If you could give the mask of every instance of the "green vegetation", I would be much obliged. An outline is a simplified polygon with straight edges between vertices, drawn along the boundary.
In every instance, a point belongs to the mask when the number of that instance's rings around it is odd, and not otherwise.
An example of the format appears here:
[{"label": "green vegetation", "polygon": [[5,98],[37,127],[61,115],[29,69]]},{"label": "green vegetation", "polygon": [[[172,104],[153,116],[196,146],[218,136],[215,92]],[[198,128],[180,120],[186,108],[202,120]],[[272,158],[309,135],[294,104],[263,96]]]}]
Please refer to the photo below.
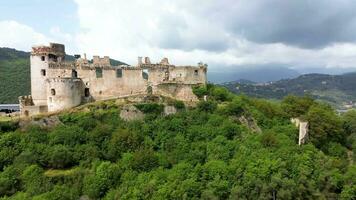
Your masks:
[{"label": "green vegetation", "polygon": [[0,94],[0,104],[5,103],[18,103],[18,96],[30,94],[30,64],[29,53],[18,51],[14,49],[4,48],[0,48],[0,89],[1,87]]},{"label": "green vegetation", "polygon": [[[79,111],[63,113],[58,116],[63,124],[55,127],[42,128],[34,126],[21,130],[16,122],[0,122],[0,194],[3,199],[78,199],[82,196],[87,196],[91,199],[263,199],[356,199],[356,167],[353,163],[356,153],[356,111],[351,111],[339,117],[330,106],[316,102],[309,97],[301,97],[289,96],[280,103],[234,95],[219,87],[210,85],[201,93],[208,96],[208,101],[201,101],[196,108],[181,108],[177,114],[166,116],[161,115],[162,105],[154,103],[139,104],[135,106],[147,114],[144,120],[127,122],[121,120],[119,116],[120,106],[112,102],[101,102],[86,107]],[[297,145],[298,130],[290,121],[290,117],[300,117],[310,122],[310,141],[301,147]],[[255,133],[238,120],[242,116],[254,118],[263,133]]]},{"label": "green vegetation", "polygon": [[266,84],[240,83],[233,82],[222,84],[231,91],[237,94],[245,94],[249,96],[262,98],[275,99],[282,99],[286,96],[291,94],[299,96],[309,95],[315,99],[323,101],[337,108],[342,108],[342,105],[355,100],[356,96],[355,84],[356,86],[356,73],[346,73],[348,74],[338,75],[312,74],[303,75],[293,79],[287,79],[274,82],[270,84]]}]

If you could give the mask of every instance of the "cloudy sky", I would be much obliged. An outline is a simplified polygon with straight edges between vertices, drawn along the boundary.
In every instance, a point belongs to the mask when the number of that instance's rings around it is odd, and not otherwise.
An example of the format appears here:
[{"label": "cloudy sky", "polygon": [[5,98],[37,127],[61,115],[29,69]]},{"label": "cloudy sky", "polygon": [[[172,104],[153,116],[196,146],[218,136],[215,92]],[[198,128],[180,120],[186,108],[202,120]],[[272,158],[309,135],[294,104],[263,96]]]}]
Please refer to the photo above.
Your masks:
[{"label": "cloudy sky", "polygon": [[151,60],[157,62],[163,57],[168,57],[173,64],[195,64],[201,61],[208,63],[211,71],[232,70],[239,67],[272,65],[289,67],[294,69],[319,68],[356,69],[356,0],[350,0],[229,0],[99,0],[41,0],[9,0],[0,2],[0,46],[29,51],[31,46],[35,44],[45,44],[51,41],[66,44],[67,54],[86,53],[90,55],[106,55],[131,64],[135,64],[138,56],[150,56]]}]

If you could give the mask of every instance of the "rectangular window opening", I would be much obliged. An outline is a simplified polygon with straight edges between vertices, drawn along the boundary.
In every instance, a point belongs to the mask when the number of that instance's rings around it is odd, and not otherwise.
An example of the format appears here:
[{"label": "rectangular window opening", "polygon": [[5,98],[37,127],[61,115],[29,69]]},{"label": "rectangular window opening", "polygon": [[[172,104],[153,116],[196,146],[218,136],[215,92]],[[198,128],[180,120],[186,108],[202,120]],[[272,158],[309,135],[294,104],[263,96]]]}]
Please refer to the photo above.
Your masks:
[{"label": "rectangular window opening", "polygon": [[121,78],[122,76],[122,69],[117,69],[116,72],[116,76],[117,78]]},{"label": "rectangular window opening", "polygon": [[46,70],[45,69],[41,69],[41,74],[42,76],[46,76]]},{"label": "rectangular window opening", "polygon": [[147,69],[143,69],[142,72],[142,77],[147,80],[148,80],[149,74],[149,70]]},{"label": "rectangular window opening", "polygon": [[96,68],[96,78],[102,78],[103,77],[103,73],[102,68]]}]

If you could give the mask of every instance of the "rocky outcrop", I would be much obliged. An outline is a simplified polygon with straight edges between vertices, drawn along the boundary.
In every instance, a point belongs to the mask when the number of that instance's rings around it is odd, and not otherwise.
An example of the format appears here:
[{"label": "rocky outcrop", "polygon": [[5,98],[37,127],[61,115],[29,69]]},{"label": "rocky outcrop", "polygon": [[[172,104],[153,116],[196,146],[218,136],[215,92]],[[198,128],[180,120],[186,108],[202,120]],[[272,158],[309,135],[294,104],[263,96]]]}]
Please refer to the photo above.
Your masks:
[{"label": "rocky outcrop", "polygon": [[49,117],[45,117],[38,119],[30,118],[26,120],[20,120],[19,125],[21,129],[25,130],[27,127],[32,126],[38,126],[42,128],[51,128],[56,126],[62,124],[62,123],[58,117],[59,116],[47,116]]},{"label": "rocky outcrop", "polygon": [[145,116],[143,112],[142,112],[133,105],[129,104],[131,105],[124,105],[121,111],[120,110],[120,115],[121,119],[126,120],[124,121],[141,120],[145,117],[143,116]]},{"label": "rocky outcrop", "polygon": [[175,114],[177,111],[177,110],[174,106],[166,105],[164,108],[164,114],[167,115]]},{"label": "rocky outcrop", "polygon": [[262,133],[262,132],[261,128],[257,125],[257,123],[253,117],[250,117],[240,116],[238,119],[240,123],[246,126],[252,131],[258,133]]}]

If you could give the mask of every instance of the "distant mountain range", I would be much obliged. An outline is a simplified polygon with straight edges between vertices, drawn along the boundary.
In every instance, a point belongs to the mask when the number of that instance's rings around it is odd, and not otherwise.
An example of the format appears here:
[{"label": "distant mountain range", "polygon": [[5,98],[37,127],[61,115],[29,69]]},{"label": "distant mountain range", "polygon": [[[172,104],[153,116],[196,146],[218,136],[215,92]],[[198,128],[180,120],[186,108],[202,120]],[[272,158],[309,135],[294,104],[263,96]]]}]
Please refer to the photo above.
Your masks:
[{"label": "distant mountain range", "polygon": [[246,81],[240,82],[242,81],[227,82],[222,84],[231,91],[238,94],[245,94],[249,96],[272,99],[281,99],[288,94],[301,95],[310,95],[315,98],[331,104],[338,108],[351,107],[356,101],[356,72],[354,73],[349,73],[341,75],[312,74],[302,75],[296,78],[290,79],[285,79],[269,83],[247,83]]},{"label": "distant mountain range", "polygon": [[[18,103],[18,96],[25,95],[29,95],[31,87],[30,84],[30,52],[19,51],[15,49],[9,48],[0,48],[0,104],[9,103]],[[111,59],[111,64],[113,65],[126,64],[117,60]],[[66,60],[70,61],[74,61],[74,56],[66,55]]]},{"label": "distant mountain range", "polygon": [[260,83],[265,82],[276,81],[281,79],[298,77],[301,74],[295,70],[286,67],[280,66],[254,66],[248,67],[230,66],[234,70],[208,71],[208,81],[215,83],[221,83],[229,81],[238,80],[247,80]]}]

